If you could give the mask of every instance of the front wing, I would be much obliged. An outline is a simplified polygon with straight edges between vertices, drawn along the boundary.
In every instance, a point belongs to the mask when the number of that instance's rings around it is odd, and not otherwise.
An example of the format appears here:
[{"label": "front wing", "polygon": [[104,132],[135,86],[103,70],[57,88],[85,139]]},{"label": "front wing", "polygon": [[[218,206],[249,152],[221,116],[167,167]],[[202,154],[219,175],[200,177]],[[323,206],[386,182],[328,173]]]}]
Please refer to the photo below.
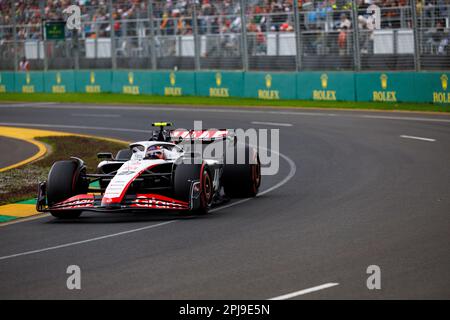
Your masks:
[{"label": "front wing", "polygon": [[190,210],[193,204],[191,203],[156,194],[139,194],[126,196],[120,204],[102,205],[102,195],[84,194],[80,194],[55,204],[49,207],[42,208],[38,211],[63,211],[72,210],[95,211],[132,211],[145,209],[146,210],[152,209],[161,210]]}]

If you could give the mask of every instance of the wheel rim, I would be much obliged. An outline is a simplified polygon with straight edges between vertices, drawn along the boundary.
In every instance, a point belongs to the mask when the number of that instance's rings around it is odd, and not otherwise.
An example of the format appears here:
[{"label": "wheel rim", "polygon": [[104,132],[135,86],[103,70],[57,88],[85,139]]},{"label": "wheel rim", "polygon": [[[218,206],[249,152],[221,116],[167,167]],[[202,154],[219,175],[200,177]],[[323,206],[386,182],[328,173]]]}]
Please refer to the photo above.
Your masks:
[{"label": "wheel rim", "polygon": [[203,185],[203,189],[205,197],[206,204],[209,204],[212,194],[212,186],[210,177],[208,173],[209,172],[204,172]]},{"label": "wheel rim", "polygon": [[261,180],[261,167],[259,161],[258,162],[258,163],[252,166],[252,173],[253,187],[253,191],[256,192],[260,184]]}]

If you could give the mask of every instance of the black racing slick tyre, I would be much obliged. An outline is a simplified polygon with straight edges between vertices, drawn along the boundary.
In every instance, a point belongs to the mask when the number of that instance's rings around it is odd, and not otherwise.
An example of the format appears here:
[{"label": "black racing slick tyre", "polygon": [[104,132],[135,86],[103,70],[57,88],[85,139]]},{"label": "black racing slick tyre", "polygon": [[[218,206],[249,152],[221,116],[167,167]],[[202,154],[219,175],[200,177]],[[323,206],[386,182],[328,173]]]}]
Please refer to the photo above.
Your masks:
[{"label": "black racing slick tyre", "polygon": [[190,210],[190,213],[198,215],[203,215],[207,214],[211,205],[213,197],[213,178],[207,165],[197,164],[178,164],[175,169],[174,174],[173,185],[175,198],[184,201],[189,202],[191,195],[191,191],[192,181],[200,181],[200,197],[199,205],[197,208]]},{"label": "black racing slick tyre", "polygon": [[[67,199],[77,194],[87,192],[88,185],[83,180],[81,176],[83,173],[83,169],[80,170],[76,161],[67,160],[59,161],[54,163],[50,170],[47,181],[47,200],[49,207],[59,202]],[[80,210],[73,210],[68,211],[49,211],[53,216],[59,218],[76,218],[80,216],[81,212]]]},{"label": "black racing slick tyre", "polygon": [[[225,163],[222,176],[222,184],[226,195],[232,198],[241,198],[254,197],[257,195],[261,182],[261,166],[259,156],[256,150],[248,146],[236,146],[233,151],[234,153],[234,161],[231,163]],[[240,164],[238,161],[238,154],[244,152],[245,152],[245,162]]]},{"label": "black racing slick tyre", "polygon": [[115,160],[130,160],[132,155],[132,151],[129,149],[122,149],[118,151],[116,155]]}]

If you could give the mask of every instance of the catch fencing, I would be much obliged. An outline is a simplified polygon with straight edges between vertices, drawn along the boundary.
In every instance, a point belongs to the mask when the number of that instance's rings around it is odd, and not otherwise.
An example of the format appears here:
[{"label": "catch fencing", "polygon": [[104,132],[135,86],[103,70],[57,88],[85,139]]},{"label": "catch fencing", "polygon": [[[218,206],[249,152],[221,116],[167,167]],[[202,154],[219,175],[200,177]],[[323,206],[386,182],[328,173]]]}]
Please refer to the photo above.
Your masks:
[{"label": "catch fencing", "polygon": [[3,17],[0,21],[0,70],[18,70],[20,61],[24,58],[30,63],[30,70],[99,69],[186,70],[298,71],[410,71],[433,70],[444,71],[450,69],[450,1],[379,0],[367,1],[352,0],[268,1],[257,0],[199,1],[190,0],[172,1],[173,7],[168,7],[168,1],[156,0],[138,0],[128,6],[122,1],[107,0],[102,2],[90,2],[82,8],[81,31],[76,32],[65,29],[64,39],[49,40],[44,29],[45,23],[53,19],[67,19],[63,14],[52,15],[52,8],[47,8],[44,1],[37,1],[39,6],[26,6],[27,1],[7,1],[2,4]]}]

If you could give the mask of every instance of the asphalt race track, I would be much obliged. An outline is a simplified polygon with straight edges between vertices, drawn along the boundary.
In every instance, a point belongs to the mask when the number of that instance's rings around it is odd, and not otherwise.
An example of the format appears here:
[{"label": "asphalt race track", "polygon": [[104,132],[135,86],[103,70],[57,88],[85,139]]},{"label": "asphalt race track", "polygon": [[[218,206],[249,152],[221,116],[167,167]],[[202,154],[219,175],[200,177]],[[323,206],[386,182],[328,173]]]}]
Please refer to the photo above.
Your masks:
[{"label": "asphalt race track", "polygon": [[0,168],[6,167],[12,165],[32,156],[38,151],[38,148],[34,145],[21,140],[9,138],[4,137],[0,136],[0,152],[2,152],[2,156],[0,158]]},{"label": "asphalt race track", "polygon": [[[191,128],[194,120],[203,120],[204,127],[229,128],[280,128],[280,169],[277,175],[263,177],[262,195],[254,199],[226,206],[205,217],[187,217],[171,214],[84,214],[79,220],[59,221],[50,216],[0,227],[0,299],[25,298],[47,299],[98,298],[199,299],[266,299],[330,283],[338,285],[295,297],[313,299],[450,298],[450,116],[409,113],[255,109],[190,108],[186,107],[105,106],[16,104],[0,105],[0,125],[7,125],[92,134],[130,140],[147,139],[151,121],[172,120],[176,127]],[[82,276],[82,290],[68,290],[66,286],[68,265],[79,265]],[[367,290],[368,265],[378,265],[381,269],[381,290]]]}]

